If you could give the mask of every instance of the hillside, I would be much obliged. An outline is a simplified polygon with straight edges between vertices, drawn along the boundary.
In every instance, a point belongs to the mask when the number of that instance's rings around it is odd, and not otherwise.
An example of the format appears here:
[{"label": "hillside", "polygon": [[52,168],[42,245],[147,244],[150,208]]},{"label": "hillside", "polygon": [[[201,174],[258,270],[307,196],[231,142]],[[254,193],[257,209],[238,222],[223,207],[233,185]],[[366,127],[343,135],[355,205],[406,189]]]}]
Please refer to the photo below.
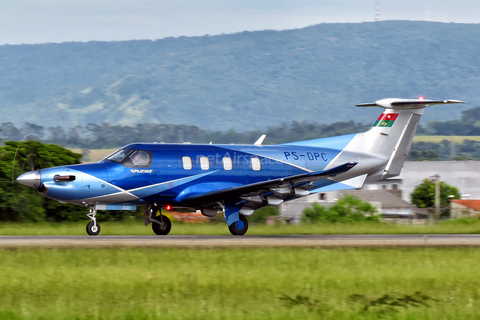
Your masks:
[{"label": "hillside", "polygon": [[470,101],[469,105],[449,107],[435,107],[435,113],[428,109],[422,121],[433,120],[444,121],[459,117],[462,110],[480,105],[480,54],[480,25],[403,21],[387,21],[378,23],[323,24],[297,30],[245,32],[236,34],[213,36],[169,38],[153,41],[98,42],[0,46],[0,108],[2,123],[11,121],[16,124],[28,122],[49,126],[63,126],[69,128],[78,124],[103,123],[130,125],[141,123],[160,123],[194,125],[207,129],[224,130],[231,128],[240,131],[258,129],[286,122],[307,120],[325,123],[353,120],[364,123],[372,123],[380,109],[354,108],[355,103],[369,102],[388,97],[412,98],[417,97],[460,99]]}]

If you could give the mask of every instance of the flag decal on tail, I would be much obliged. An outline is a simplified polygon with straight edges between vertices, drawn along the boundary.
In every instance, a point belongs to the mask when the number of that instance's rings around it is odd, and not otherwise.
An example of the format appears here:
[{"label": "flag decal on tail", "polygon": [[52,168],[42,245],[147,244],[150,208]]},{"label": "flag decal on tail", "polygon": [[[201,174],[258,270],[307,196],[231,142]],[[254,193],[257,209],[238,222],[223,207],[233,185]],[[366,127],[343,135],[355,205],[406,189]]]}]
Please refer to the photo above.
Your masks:
[{"label": "flag decal on tail", "polygon": [[397,118],[398,117],[398,113],[383,113],[377,120],[374,124],[373,127],[391,127]]}]

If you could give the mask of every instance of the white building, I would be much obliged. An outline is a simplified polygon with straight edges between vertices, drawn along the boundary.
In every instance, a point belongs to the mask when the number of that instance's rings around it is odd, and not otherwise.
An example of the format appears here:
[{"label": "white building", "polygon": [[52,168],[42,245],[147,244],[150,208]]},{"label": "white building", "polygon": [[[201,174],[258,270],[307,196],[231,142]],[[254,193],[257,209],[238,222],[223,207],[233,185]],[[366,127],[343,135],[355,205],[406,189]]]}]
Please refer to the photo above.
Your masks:
[{"label": "white building", "polygon": [[397,177],[385,180],[366,183],[361,190],[397,189],[401,192],[401,196],[403,200],[410,202],[410,196],[416,187],[425,179],[430,179],[437,174],[440,176],[440,180],[459,189],[462,198],[480,199],[480,161],[407,161],[404,165],[401,174]]},{"label": "white building", "polygon": [[[384,215],[399,214],[409,214],[414,211],[416,212],[410,204],[410,195],[414,190],[417,185],[421,184],[424,179],[429,179],[438,174],[441,181],[458,188],[463,198],[480,199],[480,161],[406,161],[400,176],[389,179],[366,183],[360,190],[363,192],[334,191],[315,194],[287,202],[282,206],[282,212],[295,223],[299,221],[305,207],[311,206],[313,202],[328,206],[347,193],[353,194],[365,201],[369,201],[380,209]],[[403,200],[401,203],[394,201],[387,193],[395,195]],[[383,189],[386,193],[378,193]]]}]

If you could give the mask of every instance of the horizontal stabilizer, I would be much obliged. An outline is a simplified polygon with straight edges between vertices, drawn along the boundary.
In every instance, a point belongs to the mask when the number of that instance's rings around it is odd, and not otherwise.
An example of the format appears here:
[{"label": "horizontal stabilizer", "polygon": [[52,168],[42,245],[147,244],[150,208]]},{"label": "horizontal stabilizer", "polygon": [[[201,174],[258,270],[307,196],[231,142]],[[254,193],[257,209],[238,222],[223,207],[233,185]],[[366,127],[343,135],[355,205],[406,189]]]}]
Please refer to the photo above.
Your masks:
[{"label": "horizontal stabilizer", "polygon": [[367,174],[363,174],[365,175],[358,176],[350,179],[337,182],[329,179],[320,181],[320,183],[316,182],[321,186],[310,191],[310,193],[315,193],[331,191],[344,190],[361,188],[363,185],[367,177]]},{"label": "horizontal stabilizer", "polygon": [[446,104],[467,103],[459,100],[438,100],[416,99],[382,99],[384,100],[379,100],[374,103],[370,103],[358,104],[355,106],[360,107],[373,107],[394,108],[425,107],[433,105]]}]

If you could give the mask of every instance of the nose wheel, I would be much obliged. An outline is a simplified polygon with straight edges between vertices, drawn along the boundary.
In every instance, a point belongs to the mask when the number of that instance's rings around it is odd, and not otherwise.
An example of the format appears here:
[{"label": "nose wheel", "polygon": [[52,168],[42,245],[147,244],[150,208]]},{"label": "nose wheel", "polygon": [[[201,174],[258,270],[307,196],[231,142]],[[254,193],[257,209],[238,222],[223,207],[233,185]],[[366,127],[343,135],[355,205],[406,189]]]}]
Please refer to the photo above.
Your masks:
[{"label": "nose wheel", "polygon": [[95,223],[92,221],[87,224],[86,229],[87,234],[88,234],[91,236],[95,236],[99,234],[101,230],[100,225],[97,223]]},{"label": "nose wheel", "polygon": [[89,214],[86,215],[92,220],[87,224],[86,228],[86,232],[91,236],[95,236],[99,234],[101,229],[99,224],[96,221],[96,210],[93,206],[92,208],[91,206]]}]

